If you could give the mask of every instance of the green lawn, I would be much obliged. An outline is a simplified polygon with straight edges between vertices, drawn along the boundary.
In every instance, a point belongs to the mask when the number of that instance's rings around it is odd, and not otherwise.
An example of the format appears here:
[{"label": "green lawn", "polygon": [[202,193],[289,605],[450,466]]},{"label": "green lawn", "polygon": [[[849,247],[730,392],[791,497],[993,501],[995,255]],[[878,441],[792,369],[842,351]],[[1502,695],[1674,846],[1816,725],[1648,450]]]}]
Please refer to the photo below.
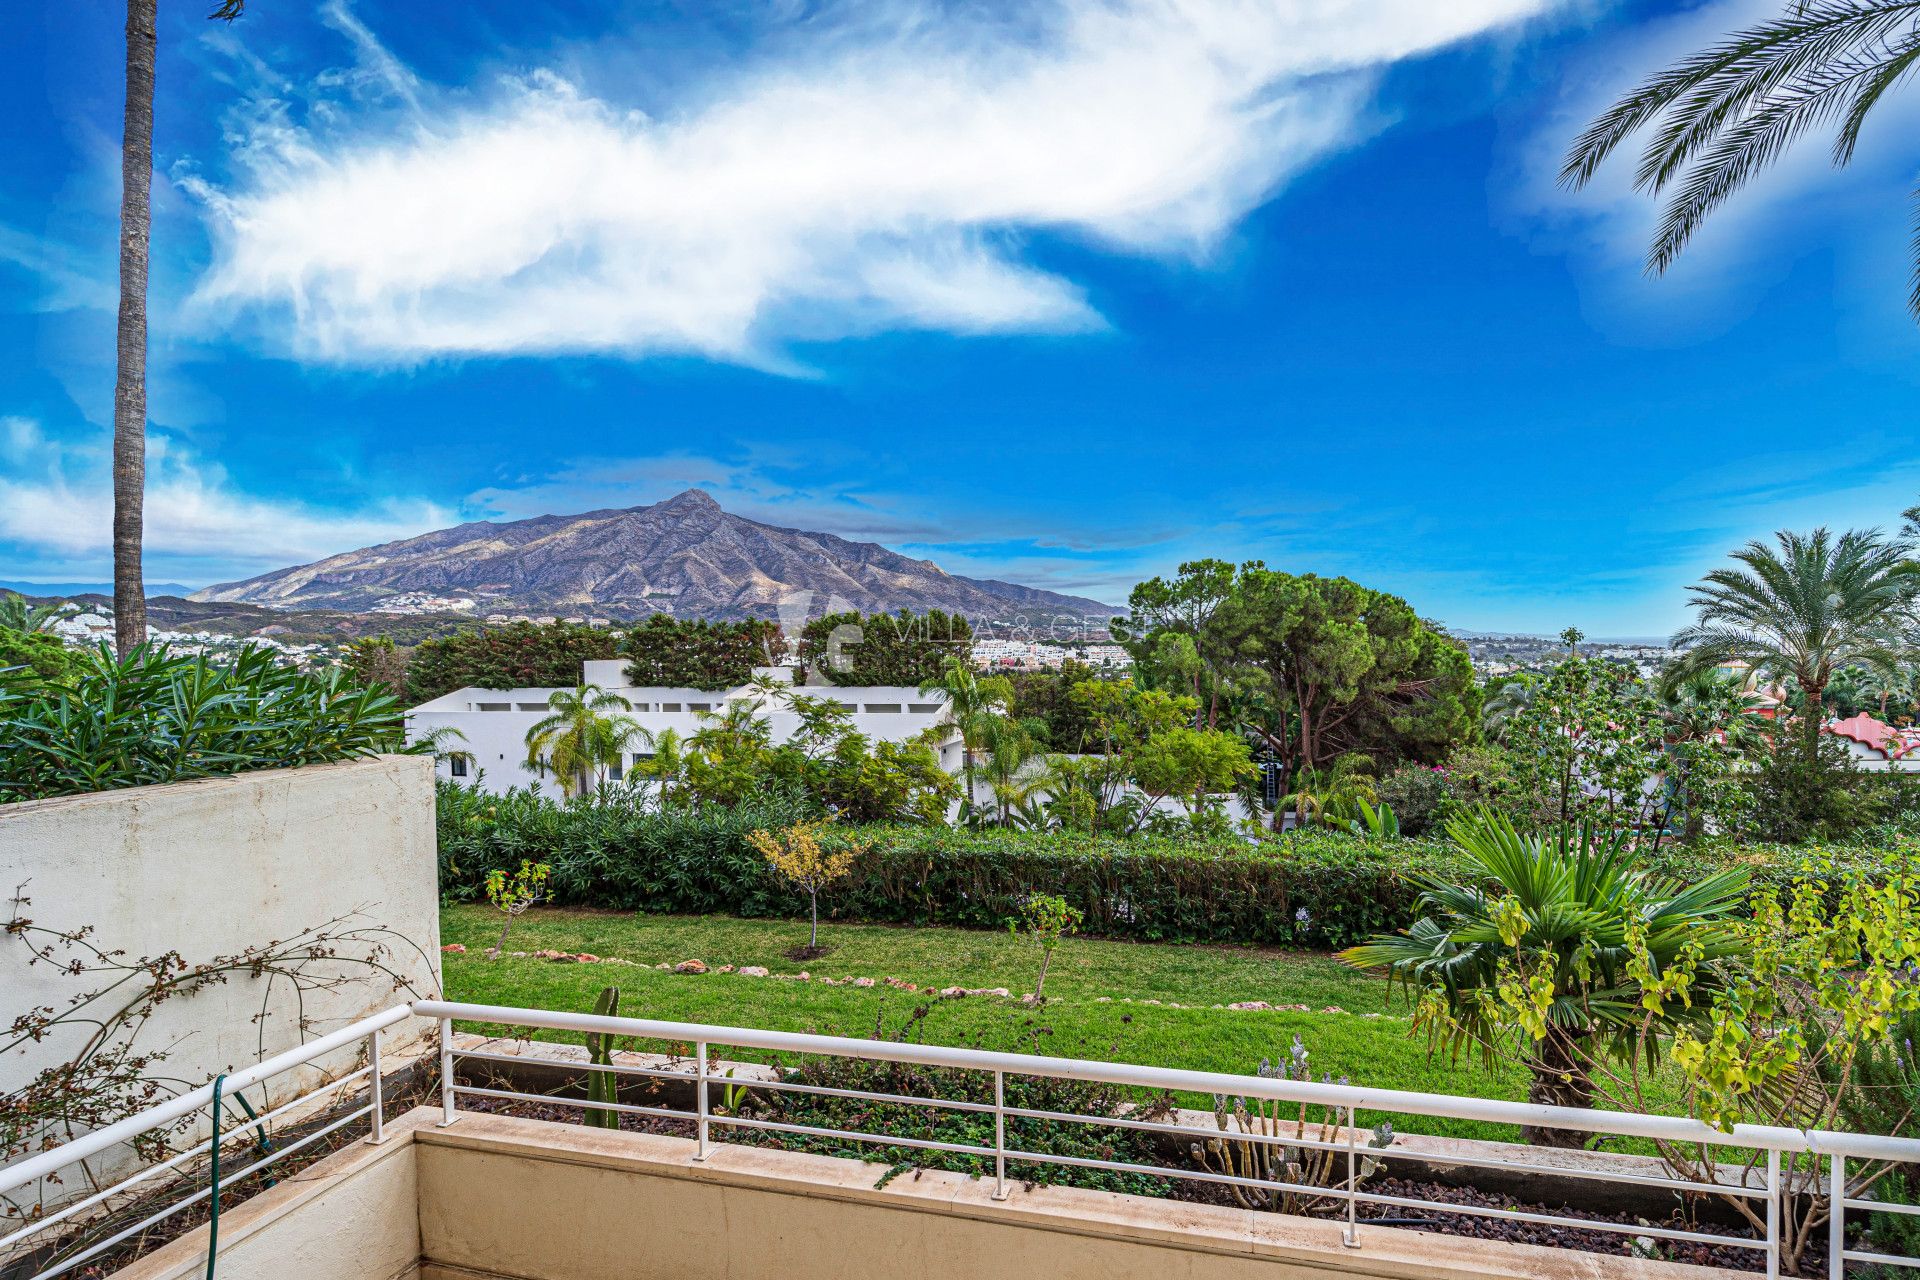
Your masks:
[{"label": "green lawn", "polygon": [[[1043,1011],[989,996],[942,1000],[891,989],[824,985],[826,977],[900,978],[922,986],[1031,989],[1039,961],[1035,948],[1001,933],[833,924],[822,932],[831,953],[801,965],[782,955],[808,939],[805,921],[643,916],[538,908],[515,925],[508,949],[588,952],[652,965],[690,960],[813,974],[808,982],[714,974],[687,977],[645,967],[560,963],[483,954],[497,937],[500,917],[485,906],[454,906],[442,912],[443,942],[464,944],[469,952],[444,956],[449,999],[511,1006],[586,1010],[604,985],[621,987],[623,1015],[865,1037],[898,1026],[922,1005],[931,1009],[915,1033],[921,1041],[1249,1074],[1263,1058],[1282,1059],[1298,1034],[1310,1052],[1314,1070],[1375,1086],[1512,1099],[1525,1097],[1521,1072],[1428,1057],[1423,1039],[1413,1038],[1403,997],[1391,999],[1383,980],[1353,972],[1326,955],[1228,948],[1065,939],[1053,958]],[[1423,1133],[1511,1138],[1511,1131],[1474,1122],[1396,1117],[1394,1123]],[[1211,1005],[1253,1000],[1311,1006],[1314,1012],[1225,1010]],[[564,1033],[540,1033],[543,1039],[574,1039]]]}]

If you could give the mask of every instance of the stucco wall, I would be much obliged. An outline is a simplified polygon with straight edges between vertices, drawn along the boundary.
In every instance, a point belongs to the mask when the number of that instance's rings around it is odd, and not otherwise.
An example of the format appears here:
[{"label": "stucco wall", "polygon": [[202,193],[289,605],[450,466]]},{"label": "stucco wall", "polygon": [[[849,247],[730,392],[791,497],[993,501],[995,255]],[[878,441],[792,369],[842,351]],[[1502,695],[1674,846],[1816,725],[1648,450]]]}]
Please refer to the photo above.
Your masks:
[{"label": "stucco wall", "polygon": [[[468,1113],[443,1130],[436,1110],[421,1108],[391,1123],[384,1147],[356,1144],[224,1215],[219,1270],[222,1280],[281,1280],[285,1277],[447,1280],[719,1280],[1005,1280],[1010,1274],[1062,1280],[1711,1280],[1736,1273],[1650,1260],[1362,1226],[1360,1249],[1345,1248],[1336,1222],[1068,1188],[1015,1186],[1007,1202],[992,1201],[990,1182],[932,1170],[888,1179],[886,1166],[813,1155],[721,1146],[706,1165],[693,1163],[690,1140]],[[113,1276],[113,1280],[187,1280],[204,1261],[205,1231],[199,1228]]]},{"label": "stucco wall", "polygon": [[693,1163],[690,1140],[469,1114],[447,1129],[416,1127],[423,1280],[502,1276],[548,1280],[785,1280],[797,1276],[858,1280],[937,1276],[941,1280],[1003,1280],[1014,1274],[1061,1280],[1320,1280],[1336,1275],[1368,1280],[1702,1280],[1728,1273],[1655,1261],[1430,1235],[1387,1228],[1361,1228],[1361,1249],[1345,1248],[1336,1222],[1069,1188],[1016,1186],[1005,1203],[991,1200],[992,1182],[934,1170],[890,1178],[882,1165],[796,1153],[720,1145],[706,1164]]},{"label": "stucco wall", "polygon": [[[416,1151],[404,1129],[378,1148],[358,1142],[267,1192],[223,1212],[217,1273],[221,1280],[406,1280],[418,1274],[420,1253]],[[112,1280],[198,1280],[205,1275],[206,1229],[201,1226],[113,1274]]]},{"label": "stucco wall", "polygon": [[[94,944],[138,958],[177,949],[190,964],[295,935],[338,917],[352,917],[335,928],[383,929],[388,963],[421,996],[440,990],[432,760],[417,756],[388,757],[0,806],[0,897],[22,893],[32,901],[23,913],[55,930],[92,925]],[[301,1029],[292,987],[242,975],[161,1007],[140,1034],[139,1046],[169,1054],[153,1071],[195,1085],[408,998],[378,974],[304,996],[307,1028]],[[33,964],[26,940],[0,937],[0,1024],[33,1006],[64,1006],[74,995],[103,985],[99,977],[67,975],[50,963]],[[70,1059],[85,1032],[76,1029],[0,1057],[0,1091],[15,1089],[42,1068]],[[391,1029],[385,1044],[397,1057],[430,1029],[413,1019]],[[312,1080],[289,1071],[273,1099]],[[325,961],[321,973],[365,974],[356,967]],[[342,952],[369,955],[366,943],[347,943]]]}]

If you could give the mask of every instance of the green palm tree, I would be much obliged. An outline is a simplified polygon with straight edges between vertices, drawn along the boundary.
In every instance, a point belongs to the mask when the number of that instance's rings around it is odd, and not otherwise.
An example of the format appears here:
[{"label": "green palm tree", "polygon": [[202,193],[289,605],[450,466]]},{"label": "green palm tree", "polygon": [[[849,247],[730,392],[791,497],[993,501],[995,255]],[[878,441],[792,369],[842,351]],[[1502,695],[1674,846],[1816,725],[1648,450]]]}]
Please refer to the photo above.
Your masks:
[{"label": "green palm tree", "polygon": [[1275,810],[1274,827],[1279,830],[1282,814],[1290,808],[1295,812],[1297,826],[1318,822],[1344,829],[1349,819],[1358,815],[1358,804],[1363,801],[1370,805],[1378,802],[1374,765],[1370,758],[1360,753],[1347,753],[1337,758],[1326,768],[1304,767],[1295,774],[1291,790],[1280,798]]},{"label": "green palm tree", "polygon": [[10,592],[0,592],[0,628],[23,632],[33,632],[51,630],[51,623],[58,617],[58,607],[53,605],[31,605],[22,594]]},{"label": "green palm tree", "polygon": [[630,717],[618,713],[631,710],[631,703],[623,697],[594,685],[583,684],[576,689],[555,691],[549,702],[550,714],[534,724],[526,733],[527,765],[541,776],[556,776],[569,799],[591,791],[608,766],[619,763],[630,746],[646,734]]},{"label": "green palm tree", "polygon": [[985,727],[983,771],[992,794],[998,823],[1003,826],[1011,825],[1014,813],[1027,814],[1052,779],[1041,744],[1020,724],[1004,717],[996,717]]},{"label": "green palm tree", "polygon": [[666,728],[655,734],[642,729],[636,737],[648,754],[646,758],[635,763],[634,776],[653,779],[658,785],[658,800],[663,808],[672,801],[675,788],[681,780],[685,767],[685,745],[676,729]]},{"label": "green palm tree", "polygon": [[[1920,65],[1920,0],[1797,0],[1779,16],[1741,29],[1651,77],[1593,122],[1572,147],[1561,171],[1561,183],[1575,189],[1589,183],[1604,160],[1642,129],[1650,134],[1636,170],[1636,187],[1654,196],[1668,196],[1648,257],[1649,272],[1667,270],[1707,216],[1816,126],[1837,125],[1830,153],[1837,168],[1853,157],[1865,122],[1891,91]],[[1908,307],[1920,318],[1920,269],[1915,269]]]},{"label": "green palm tree", "polygon": [[1908,559],[1904,543],[1883,541],[1876,532],[1849,531],[1836,539],[1823,527],[1805,535],[1783,530],[1776,534],[1777,549],[1755,540],[1733,555],[1739,566],[1712,571],[1692,591],[1696,622],[1673,636],[1673,646],[1689,650],[1672,666],[1673,680],[1737,659],[1778,679],[1794,679],[1806,699],[1806,734],[1810,752],[1817,743],[1824,691],[1838,669],[1851,663],[1887,669],[1899,665],[1903,648],[1898,632],[1920,588],[1920,565]]},{"label": "green palm tree", "polygon": [[[1685,885],[1638,870],[1627,833],[1562,828],[1546,836],[1519,833],[1505,816],[1488,809],[1452,822],[1447,834],[1492,887],[1425,880],[1415,923],[1401,934],[1378,936],[1341,954],[1340,959],[1359,968],[1383,970],[1410,991],[1436,997],[1446,1017],[1433,1025],[1436,1047],[1477,1051],[1491,1063],[1513,1039],[1514,1015],[1500,995],[1501,982],[1543,973],[1552,979],[1542,1035],[1522,1034],[1520,1055],[1532,1077],[1529,1100],[1547,1105],[1590,1106],[1595,1096],[1592,1068],[1602,1055],[1657,1062],[1661,1031],[1705,1017],[1716,982],[1716,963],[1743,952],[1731,922],[1742,908],[1749,872],[1730,868]],[[1644,928],[1646,951],[1659,975],[1693,946],[1700,964],[1690,1007],[1670,998],[1652,1015],[1643,1005],[1641,986],[1629,974],[1629,924]],[[1540,1130],[1524,1136],[1540,1145],[1562,1145],[1581,1137],[1568,1131]]]},{"label": "green palm tree", "polygon": [[980,678],[967,657],[950,653],[943,660],[939,676],[920,685],[921,696],[944,695],[950,718],[962,738],[964,791],[963,814],[971,809],[974,797],[975,759],[987,739],[1004,719],[1013,699],[1012,683],[1003,677]]},{"label": "green palm tree", "polygon": [[1504,741],[1508,729],[1516,717],[1531,706],[1538,688],[1532,679],[1522,677],[1509,679],[1485,699],[1481,712],[1482,729],[1487,738],[1496,742]]},{"label": "green palm tree", "polygon": [[1747,749],[1760,746],[1764,742],[1763,723],[1755,713],[1762,700],[1740,680],[1712,667],[1663,673],[1652,692],[1655,713],[1661,720],[1663,739],[1670,743],[1703,741],[1720,734],[1734,748]]}]

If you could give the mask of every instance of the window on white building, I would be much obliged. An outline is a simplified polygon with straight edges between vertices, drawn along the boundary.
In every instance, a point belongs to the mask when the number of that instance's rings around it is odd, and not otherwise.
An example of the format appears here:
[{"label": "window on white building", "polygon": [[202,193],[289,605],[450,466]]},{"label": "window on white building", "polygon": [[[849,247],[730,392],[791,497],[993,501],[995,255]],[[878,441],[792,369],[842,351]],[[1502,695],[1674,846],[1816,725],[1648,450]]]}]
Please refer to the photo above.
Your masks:
[{"label": "window on white building", "polygon": [[464,778],[468,776],[468,762],[464,756],[455,756],[449,759],[449,773],[452,778]]}]

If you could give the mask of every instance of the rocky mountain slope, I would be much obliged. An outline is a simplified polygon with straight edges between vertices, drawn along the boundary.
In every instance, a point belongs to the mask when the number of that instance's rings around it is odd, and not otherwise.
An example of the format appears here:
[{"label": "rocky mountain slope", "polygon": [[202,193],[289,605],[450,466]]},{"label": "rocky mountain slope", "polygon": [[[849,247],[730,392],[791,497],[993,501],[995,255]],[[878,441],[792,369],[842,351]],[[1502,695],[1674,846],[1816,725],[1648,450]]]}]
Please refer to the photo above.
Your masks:
[{"label": "rocky mountain slope", "polygon": [[655,505],[504,522],[474,522],[202,590],[190,599],[288,608],[369,609],[410,593],[473,599],[480,613],[511,609],[598,613],[625,619],[663,610],[684,617],[785,616],[783,610],[815,615],[832,609],[958,611],[977,621],[1030,617],[1083,617],[1105,621],[1114,611],[1097,601],[995,581],[949,575],[930,560],[915,560],[872,543],[857,543],[829,534],[781,528],[727,513],[705,492],[694,488]]}]

